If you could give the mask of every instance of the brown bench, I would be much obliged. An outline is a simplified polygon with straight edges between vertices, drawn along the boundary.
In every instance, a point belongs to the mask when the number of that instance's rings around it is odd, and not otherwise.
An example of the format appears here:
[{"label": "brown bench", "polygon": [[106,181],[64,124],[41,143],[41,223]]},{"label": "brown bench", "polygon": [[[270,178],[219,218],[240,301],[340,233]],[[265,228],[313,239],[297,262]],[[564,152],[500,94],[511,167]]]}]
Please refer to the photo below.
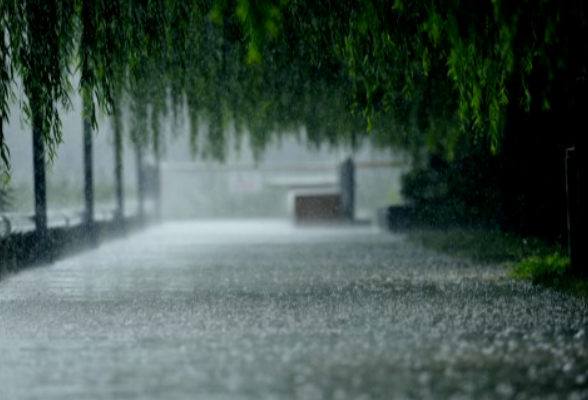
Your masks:
[{"label": "brown bench", "polygon": [[290,194],[293,198],[293,215],[296,222],[315,222],[340,220],[342,218],[341,193],[328,191],[322,192],[314,190],[296,191]]}]

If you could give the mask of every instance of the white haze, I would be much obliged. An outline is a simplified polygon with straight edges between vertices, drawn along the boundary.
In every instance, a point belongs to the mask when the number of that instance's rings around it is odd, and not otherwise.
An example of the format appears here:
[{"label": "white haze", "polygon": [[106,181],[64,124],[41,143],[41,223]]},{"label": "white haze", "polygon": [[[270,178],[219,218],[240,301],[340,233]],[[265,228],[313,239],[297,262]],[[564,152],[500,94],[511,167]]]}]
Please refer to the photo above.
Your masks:
[{"label": "white haze", "polygon": [[[331,149],[324,146],[318,149],[309,150],[302,140],[290,137],[269,145],[260,162],[256,163],[245,138],[238,151],[233,140],[229,147],[226,164],[194,158],[190,151],[187,118],[180,118],[179,124],[174,124],[169,116],[161,122],[165,138],[162,173],[163,181],[163,213],[167,218],[248,217],[283,217],[288,215],[288,182],[306,182],[309,178],[328,183],[337,181],[338,172],[336,166],[351,154],[350,150],[345,148]],[[81,99],[77,93],[71,93],[72,110],[61,113],[63,128],[63,143],[58,147],[56,156],[48,168],[48,203],[50,209],[83,208],[83,167]],[[10,106],[10,122],[3,121],[6,140],[11,152],[12,178],[10,185],[15,198],[13,207],[16,211],[33,212],[32,136],[30,125],[25,123],[17,101]],[[372,217],[377,207],[399,201],[399,178],[404,168],[396,166],[357,170],[357,211],[360,216]],[[111,118],[99,114],[99,129],[94,135],[94,177],[97,209],[114,207],[114,173]],[[126,203],[132,205],[136,196],[136,164],[129,137],[129,118],[126,112],[123,122],[125,139],[124,168]],[[389,153],[365,146],[354,154],[355,162],[399,160]],[[26,99],[18,87],[17,97],[21,102]],[[204,133],[206,126],[203,122],[198,129]],[[299,136],[304,137],[306,132],[302,129]],[[274,167],[282,165],[278,173]],[[172,129],[180,130],[172,134]]]}]

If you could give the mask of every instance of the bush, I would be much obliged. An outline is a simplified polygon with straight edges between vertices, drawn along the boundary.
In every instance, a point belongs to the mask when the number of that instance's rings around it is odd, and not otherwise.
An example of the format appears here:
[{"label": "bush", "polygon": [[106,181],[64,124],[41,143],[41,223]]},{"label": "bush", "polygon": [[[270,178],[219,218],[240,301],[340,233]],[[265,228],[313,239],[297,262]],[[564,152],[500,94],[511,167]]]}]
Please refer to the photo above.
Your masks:
[{"label": "bush", "polygon": [[471,227],[486,226],[497,226],[500,221],[501,192],[497,176],[498,166],[498,159],[491,155],[484,144],[463,139],[454,157],[450,160],[438,154],[433,154],[429,157],[428,164],[424,167],[414,169],[402,177],[402,193],[407,202],[415,207],[422,220],[432,225],[454,225]]},{"label": "bush", "polygon": [[508,266],[510,276],[515,279],[528,280],[535,284],[545,286],[581,297],[588,298],[588,280],[574,275],[571,269],[565,248],[539,238],[524,237],[495,230],[479,229],[475,230],[451,229],[446,231],[434,230],[423,230],[411,232],[408,239],[428,248],[460,257],[468,258],[480,262]]},{"label": "bush", "polygon": [[552,281],[564,276],[569,273],[569,260],[559,252],[555,252],[546,256],[535,256],[529,257],[521,261],[514,266],[511,273],[512,277],[524,279],[530,279],[535,283],[541,283],[547,281]]}]

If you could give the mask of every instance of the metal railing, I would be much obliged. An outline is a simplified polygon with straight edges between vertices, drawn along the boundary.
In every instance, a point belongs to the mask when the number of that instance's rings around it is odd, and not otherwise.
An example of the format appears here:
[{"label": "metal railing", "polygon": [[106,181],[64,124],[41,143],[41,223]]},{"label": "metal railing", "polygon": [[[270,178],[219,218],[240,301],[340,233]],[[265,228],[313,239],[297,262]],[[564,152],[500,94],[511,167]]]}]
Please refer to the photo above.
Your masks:
[{"label": "metal railing", "polygon": [[[0,214],[0,238],[4,238],[14,234],[21,234],[35,231],[35,213],[11,212]],[[47,211],[48,229],[77,227],[84,224],[85,211],[82,209],[61,209],[59,210],[51,210]],[[93,218],[95,222],[107,222],[115,219],[117,212],[115,206],[107,205],[95,209]],[[124,215],[125,218],[135,217],[138,213],[138,204],[129,204],[126,208]]]}]

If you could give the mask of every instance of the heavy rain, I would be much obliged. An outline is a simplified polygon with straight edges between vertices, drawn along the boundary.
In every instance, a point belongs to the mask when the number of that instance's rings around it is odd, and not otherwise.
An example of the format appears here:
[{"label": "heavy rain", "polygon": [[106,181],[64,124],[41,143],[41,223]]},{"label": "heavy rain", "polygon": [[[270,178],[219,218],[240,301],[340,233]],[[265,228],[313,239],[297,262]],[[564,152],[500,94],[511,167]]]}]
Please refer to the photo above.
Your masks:
[{"label": "heavy rain", "polygon": [[159,0],[0,0],[0,399],[588,399],[588,270],[581,237],[585,191],[585,135],[581,134],[586,106],[586,5],[557,1],[449,1]]}]

